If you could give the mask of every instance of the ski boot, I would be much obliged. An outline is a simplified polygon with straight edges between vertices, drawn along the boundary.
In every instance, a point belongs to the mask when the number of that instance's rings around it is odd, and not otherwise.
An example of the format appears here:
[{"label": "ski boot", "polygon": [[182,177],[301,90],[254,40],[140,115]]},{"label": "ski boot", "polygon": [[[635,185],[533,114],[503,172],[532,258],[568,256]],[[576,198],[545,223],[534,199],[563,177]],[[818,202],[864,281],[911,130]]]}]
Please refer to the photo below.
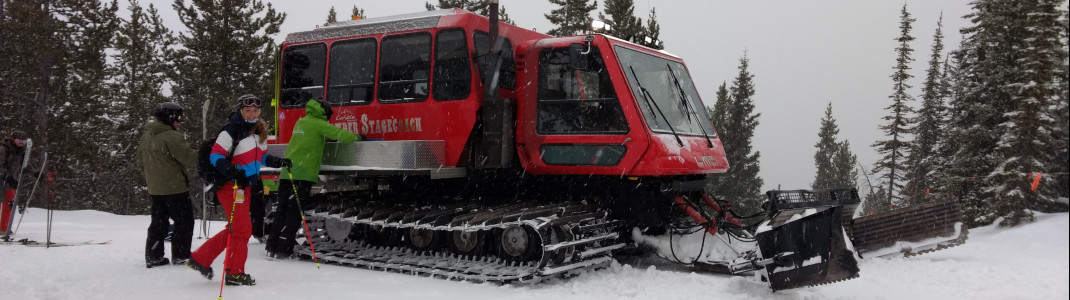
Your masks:
[{"label": "ski boot", "polygon": [[243,274],[230,274],[226,275],[225,280],[225,284],[229,286],[236,286],[245,285],[252,286],[256,285],[256,281],[248,274],[241,273]]},{"label": "ski boot", "polygon": [[207,279],[211,280],[213,276],[213,271],[211,267],[201,265],[194,259],[190,259],[184,264],[191,269],[198,271],[201,275]]},{"label": "ski boot", "polygon": [[158,258],[147,258],[146,261],[146,268],[151,268],[170,264],[170,261],[165,257],[162,257]]}]

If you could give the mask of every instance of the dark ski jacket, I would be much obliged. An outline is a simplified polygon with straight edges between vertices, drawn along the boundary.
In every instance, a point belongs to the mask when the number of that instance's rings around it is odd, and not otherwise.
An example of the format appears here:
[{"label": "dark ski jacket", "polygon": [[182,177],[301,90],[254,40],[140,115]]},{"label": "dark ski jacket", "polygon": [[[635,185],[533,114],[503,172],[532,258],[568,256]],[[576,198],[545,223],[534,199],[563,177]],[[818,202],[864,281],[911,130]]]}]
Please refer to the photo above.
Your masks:
[{"label": "dark ski jacket", "polygon": [[[251,132],[256,123],[247,123],[238,112],[233,112],[228,119],[228,123],[219,134],[209,156],[209,162],[222,174],[230,176],[237,174],[243,178],[235,178],[241,186],[251,185],[259,176],[260,168],[264,166],[276,168],[281,167],[281,158],[267,154],[267,142],[260,142],[259,135]],[[234,153],[229,153],[232,148]]]},{"label": "dark ski jacket", "polygon": [[23,164],[25,151],[25,147],[18,147],[15,143],[13,138],[9,136],[0,140],[0,192],[2,192],[2,188],[5,187],[11,189],[18,188],[13,186],[6,186],[7,179],[21,180],[21,178],[17,178],[20,174]]},{"label": "dark ski jacket", "polygon": [[329,124],[323,107],[316,101],[309,100],[305,106],[306,115],[296,122],[291,139],[286,149],[284,157],[290,159],[294,165],[290,168],[283,168],[280,172],[280,179],[290,179],[290,174],[294,180],[300,180],[312,182],[318,182],[318,176],[322,161],[322,155],[326,138],[337,140],[343,143],[348,143],[361,140],[359,136],[346,130]]},{"label": "dark ski jacket", "polygon": [[196,166],[196,152],[185,140],[182,135],[171,126],[157,121],[152,121],[146,124],[138,147],[137,158],[138,167],[143,171],[150,195],[172,195],[187,192],[189,179],[185,170]]}]

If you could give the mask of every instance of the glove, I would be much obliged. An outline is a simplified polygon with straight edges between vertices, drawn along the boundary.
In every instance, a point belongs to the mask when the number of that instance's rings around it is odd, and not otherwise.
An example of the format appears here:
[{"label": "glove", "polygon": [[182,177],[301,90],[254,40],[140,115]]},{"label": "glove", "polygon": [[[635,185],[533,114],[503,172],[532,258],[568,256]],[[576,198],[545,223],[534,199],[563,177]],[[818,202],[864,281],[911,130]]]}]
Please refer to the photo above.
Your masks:
[{"label": "glove", "polygon": [[287,158],[283,158],[282,160],[281,158],[281,167],[289,168],[293,166],[292,160],[291,160]]},{"label": "glove", "polygon": [[11,188],[14,189],[18,187],[18,181],[13,178],[9,178],[11,177],[5,179],[5,181],[6,185]]},{"label": "glove", "polygon": [[248,186],[248,178],[243,170],[236,168],[232,167],[228,175],[228,178],[232,179],[238,186],[243,187]]}]

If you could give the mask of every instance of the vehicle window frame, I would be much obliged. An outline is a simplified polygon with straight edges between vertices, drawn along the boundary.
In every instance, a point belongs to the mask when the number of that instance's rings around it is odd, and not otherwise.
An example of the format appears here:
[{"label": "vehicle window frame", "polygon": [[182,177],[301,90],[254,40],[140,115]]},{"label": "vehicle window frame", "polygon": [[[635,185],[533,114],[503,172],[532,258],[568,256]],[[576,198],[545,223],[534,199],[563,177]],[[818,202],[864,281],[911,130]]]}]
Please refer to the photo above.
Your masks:
[{"label": "vehicle window frame", "polygon": [[[718,136],[706,110],[707,109],[698,93],[697,88],[686,67],[682,62],[651,54],[646,52],[621,45],[614,45],[614,51],[618,58],[618,62],[625,73],[627,88],[634,96],[638,110],[644,119],[646,126],[656,133],[673,133],[689,136],[702,136],[704,128],[706,137],[713,138]],[[618,49],[623,49],[642,56],[662,60],[651,68],[660,72],[666,68],[662,62],[667,63],[680,82],[681,86],[691,105],[688,109],[695,109],[692,117],[698,119],[698,126],[703,128],[691,128],[687,131],[683,131],[679,124],[672,125],[665,123],[657,108],[648,107],[647,101],[641,93],[630,68],[634,63],[630,64],[627,58],[628,55]],[[652,93],[653,101],[657,102],[667,117],[682,118],[677,115],[678,111],[669,111],[674,103],[678,101],[678,97],[668,97],[658,98],[658,85],[647,83],[641,84]],[[670,76],[666,75],[664,89],[671,92],[677,89]],[[641,70],[636,69],[638,76],[648,82]],[[656,124],[651,122],[661,122]]]},{"label": "vehicle window frame", "polygon": [[[411,32],[384,36],[380,42],[379,47],[379,54],[378,58],[376,96],[377,101],[382,104],[391,104],[421,102],[425,101],[431,97],[431,80],[432,70],[431,66],[433,62],[432,54],[434,41],[431,32],[425,31]],[[423,62],[426,66],[426,78],[418,79],[408,79],[392,81],[388,83],[382,82],[386,76],[383,74],[387,59],[386,47],[390,41],[413,36],[425,36],[427,44],[426,51],[426,55],[427,59]],[[384,84],[413,84],[414,87],[422,82],[425,85],[426,93],[422,98],[406,98],[384,99]],[[411,51],[422,51],[422,49],[415,49]]]},{"label": "vehicle window frame", "polygon": [[[498,36],[503,39],[502,50],[502,64],[499,70],[500,74],[498,88],[512,91],[516,89],[516,79],[517,73],[515,55],[510,49],[512,49],[512,44],[510,39],[504,36]],[[481,82],[485,82],[490,62],[484,60],[485,56],[489,53],[491,47],[490,42],[490,36],[489,32],[476,30],[472,34],[474,48],[472,58],[476,63]],[[486,50],[481,52],[481,39],[485,39],[486,46]]]},{"label": "vehicle window frame", "polygon": [[[631,129],[629,125],[618,95],[604,60],[598,47],[591,47],[589,67],[601,66],[601,70],[590,73],[579,72],[591,72],[591,68],[584,70],[577,70],[572,68],[568,60],[568,47],[543,48],[539,52],[539,65],[538,69],[535,125],[536,133],[540,135],[624,135],[629,134]],[[574,92],[584,96],[588,88],[583,86],[584,76],[596,75],[599,86],[595,89],[598,93],[597,97],[585,98],[568,98],[569,91],[558,91],[563,94],[559,97],[549,95],[550,74],[548,69],[556,66],[559,75],[577,71],[577,75],[568,77],[573,79],[579,78]],[[568,114],[584,116],[589,115],[577,112],[582,109],[594,113],[598,113],[607,118],[593,118],[589,125],[583,120],[567,119],[563,117],[559,120],[547,119],[556,115],[544,112],[552,110]],[[551,51],[558,53],[564,61],[557,63],[551,63],[545,62]],[[583,130],[582,128],[593,124],[607,127],[602,130]],[[556,105],[562,107],[566,105],[576,105],[575,110],[551,107],[547,105]],[[563,125],[572,126],[570,130],[553,130]],[[616,106],[603,107],[606,102]],[[550,122],[556,122],[551,127]],[[615,117],[615,120],[607,117]]]},{"label": "vehicle window frame", "polygon": [[[335,106],[364,105],[370,104],[376,100],[378,93],[378,84],[379,44],[379,40],[374,37],[361,37],[363,38],[349,39],[336,41],[331,44],[328,54],[328,64],[325,98],[330,105]],[[333,77],[332,74],[335,70],[334,64],[336,51],[335,47],[344,46],[352,44],[366,43],[370,41],[372,44],[371,51],[372,49],[371,81],[367,83],[359,83],[343,84],[347,86],[354,85],[368,85],[371,90],[369,97],[362,101],[349,101],[344,103],[332,101],[332,90],[336,85],[332,84]]]},{"label": "vehicle window frame", "polygon": [[[299,99],[305,97],[300,97],[291,101],[286,98],[287,90],[298,89],[305,90],[310,88],[315,89],[316,85],[309,85],[304,87],[287,89],[286,84],[289,78],[286,76],[287,68],[286,70],[287,63],[293,60],[286,57],[291,51],[317,47],[321,50],[323,63],[321,67],[319,79],[322,84],[318,86],[319,90],[319,94],[311,93],[310,98],[323,99],[326,87],[327,63],[328,57],[326,43],[320,42],[313,43],[288,45],[283,50],[281,55],[282,59],[280,68],[279,83],[279,106],[282,108],[303,108],[305,104],[309,99]],[[316,77],[311,77],[314,84]],[[305,67],[306,70],[311,67]]]},{"label": "vehicle window frame", "polygon": [[[468,38],[464,28],[456,27],[441,30],[435,33],[431,71],[431,86],[430,91],[431,97],[437,101],[448,101],[463,100],[469,98],[472,93],[472,67],[468,44]],[[454,65],[458,68],[450,71],[463,71],[463,77],[457,75],[457,78],[463,78],[463,84],[461,85],[464,89],[463,94],[453,94],[443,95],[439,94],[439,89],[448,89],[440,84],[446,81],[439,79],[445,75],[439,72],[445,67],[454,67]],[[450,49],[451,53],[459,51],[462,62],[456,63],[447,63],[440,60],[441,55],[444,47],[440,42],[443,36],[449,34],[459,34],[460,40],[460,44],[464,49]],[[458,81],[451,77],[451,81]]]}]

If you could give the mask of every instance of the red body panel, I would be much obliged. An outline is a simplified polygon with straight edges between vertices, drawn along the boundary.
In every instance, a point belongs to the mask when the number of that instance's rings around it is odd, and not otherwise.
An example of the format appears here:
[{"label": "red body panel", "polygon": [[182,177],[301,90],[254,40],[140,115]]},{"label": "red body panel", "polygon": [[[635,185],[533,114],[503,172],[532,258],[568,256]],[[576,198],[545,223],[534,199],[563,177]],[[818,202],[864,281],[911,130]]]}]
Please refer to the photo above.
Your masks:
[{"label": "red body panel", "polygon": [[[682,63],[680,59],[671,55],[596,34],[593,45],[602,48],[601,54],[612,81],[629,129],[625,135],[539,135],[535,131],[536,103],[538,92],[539,50],[551,47],[567,47],[573,43],[583,43],[585,36],[555,38],[533,31],[501,23],[500,33],[511,41],[513,48],[503,51],[513,51],[517,69],[515,91],[500,89],[501,97],[516,99],[516,147],[519,163],[526,172],[534,174],[583,175],[590,174],[628,176],[665,176],[719,173],[727,171],[728,165],[720,140],[715,137],[708,140],[701,136],[680,135],[681,146],[673,134],[655,133],[647,126],[628,81],[612,47],[619,45],[666,59]],[[377,99],[365,104],[334,107],[335,114],[329,122],[369,138],[387,140],[444,140],[446,145],[446,167],[463,166],[462,155],[478,120],[484,90],[474,58],[470,56],[472,80],[471,92],[466,99],[446,101],[433,100],[430,95],[426,101],[382,104]],[[624,145],[627,149],[619,163],[612,166],[572,166],[548,165],[540,158],[540,146],[545,144],[583,144]],[[464,28],[470,55],[475,47],[472,34],[475,30],[488,31],[489,20],[485,17],[459,10],[439,17],[438,25],[430,28],[283,44],[282,51],[291,46],[313,43],[325,44],[329,52],[334,42],[359,38],[373,37],[381,42],[384,36],[422,31],[429,32],[434,36],[441,29]],[[288,143],[294,124],[304,113],[303,108],[279,108],[278,113],[278,137],[275,143]],[[712,142],[713,148],[706,146]]]},{"label": "red body panel", "polygon": [[[383,104],[376,100],[364,105],[334,106],[334,114],[329,122],[340,127],[372,139],[393,140],[446,140],[446,158],[447,166],[458,166],[465,145],[477,119],[477,111],[481,104],[484,92],[483,84],[479,79],[477,67],[473,64],[470,71],[473,76],[471,94],[464,100],[436,101],[430,96],[426,100],[418,102]],[[340,38],[313,42],[326,44],[329,58],[331,46],[334,42],[362,38],[372,37],[381,42],[384,36],[424,31],[429,32],[434,36],[440,30],[456,28],[464,28],[469,52],[476,48],[471,34],[476,30],[488,32],[489,20],[482,16],[458,10],[456,14],[442,16],[437,26],[433,28]],[[277,143],[288,143],[297,120],[305,115],[303,108],[279,108],[278,113],[279,126]],[[505,24],[500,24],[500,35],[507,37],[515,44],[529,40],[549,37],[547,35]],[[503,89],[501,95],[505,97],[512,97],[514,93]],[[282,44],[283,51],[290,46],[310,43]],[[432,73],[429,81],[435,80]],[[325,74],[329,74],[329,63]]]},{"label": "red body panel", "polygon": [[[679,136],[685,145],[681,147],[672,134],[653,133],[638,110],[638,102],[626,82],[625,74],[612,51],[601,51],[630,129],[627,135],[539,135],[535,129],[535,108],[538,91],[538,84],[518,84],[518,109],[517,148],[526,171],[536,174],[591,174],[637,176],[656,176],[724,173],[729,167],[719,138],[711,138],[714,148],[707,147],[707,139],[700,136]],[[604,167],[580,166],[555,166],[544,163],[539,157],[539,146],[544,144],[624,144],[628,149],[619,165]],[[530,78],[527,82],[536,82],[539,50],[551,47],[567,47],[572,43],[582,43],[584,36],[540,40],[531,45],[521,46],[522,56],[518,54],[518,61],[524,61],[524,68],[518,71],[518,78]],[[622,42],[597,35],[593,44],[607,48]],[[676,61],[681,61],[677,58],[641,47],[628,44],[627,47]]]}]

